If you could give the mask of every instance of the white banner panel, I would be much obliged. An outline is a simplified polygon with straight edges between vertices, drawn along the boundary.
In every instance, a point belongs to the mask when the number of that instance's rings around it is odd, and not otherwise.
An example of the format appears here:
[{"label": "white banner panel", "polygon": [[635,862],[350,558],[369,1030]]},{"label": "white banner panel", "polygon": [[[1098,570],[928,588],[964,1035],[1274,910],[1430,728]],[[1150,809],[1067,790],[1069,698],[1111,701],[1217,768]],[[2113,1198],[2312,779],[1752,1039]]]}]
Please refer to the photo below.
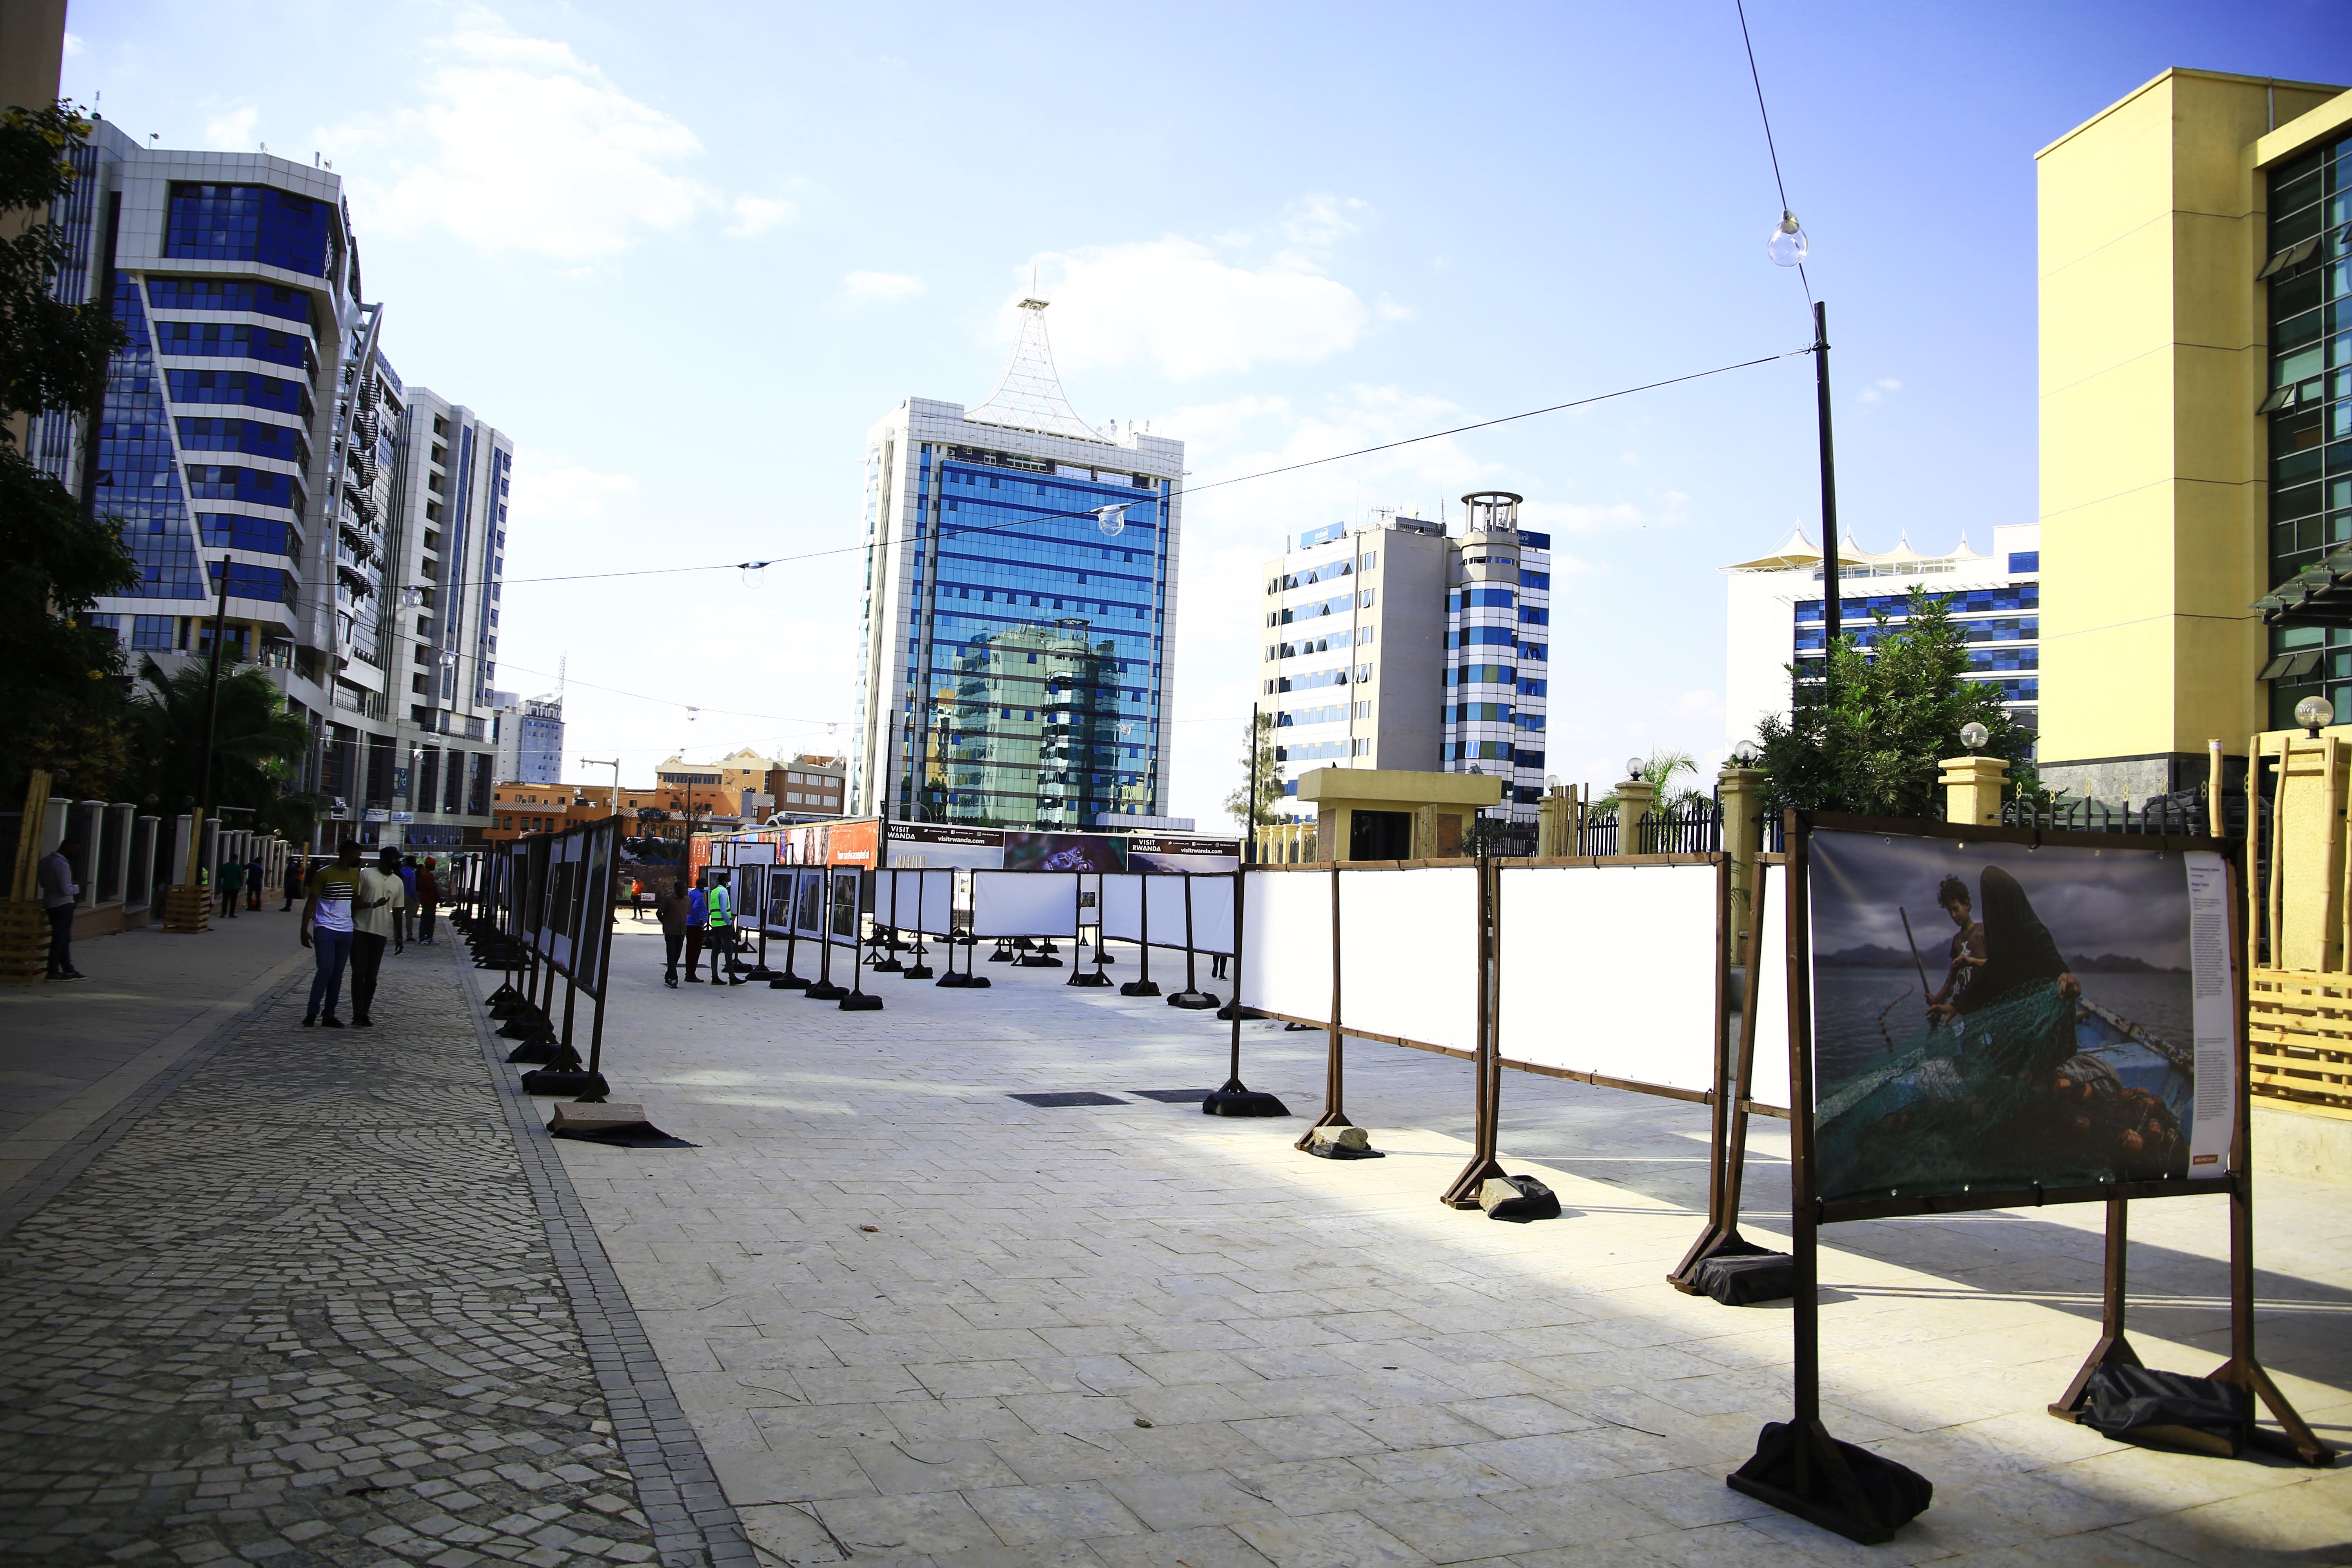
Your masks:
[{"label": "white banner panel", "polygon": [[[1149,879],[1137,873],[1108,873],[1100,877],[1100,897],[1097,918],[1106,940],[1139,942],[1142,913],[1143,885]],[[1168,942],[1165,927],[1156,938],[1160,943]]]},{"label": "white banner panel", "polygon": [[890,868],[874,872],[871,910],[876,925],[903,931],[912,931],[919,913],[920,886],[919,870]]},{"label": "white banner panel", "polygon": [[1787,923],[1785,867],[1760,868],[1764,890],[1754,917],[1761,922],[1761,957],[1748,982],[1748,1004],[1757,1018],[1749,1100],[1785,1110],[1791,1104],[1787,979]]},{"label": "white banner panel", "polygon": [[1473,1052],[1477,1047],[1477,1012],[1479,896],[1475,864],[1458,867],[1340,871],[1341,1016],[1345,1028]]},{"label": "white banner panel", "polygon": [[914,928],[928,935],[947,936],[954,930],[953,907],[957,872],[954,868],[924,869],[909,875],[919,879],[919,902],[911,918]]},{"label": "white banner panel", "polygon": [[1242,1005],[1307,1020],[1329,1022],[1332,972],[1332,888],[1330,872],[1256,870],[1242,872],[1246,901],[1237,993]]},{"label": "white banner panel", "polygon": [[972,934],[982,940],[1026,936],[1075,937],[1079,916],[1078,899],[1081,873],[1055,871],[1013,871],[979,869],[971,872],[973,910]]},{"label": "white banner panel", "polygon": [[1500,869],[1498,1047],[1501,1058],[1702,1093],[1712,1087],[1715,1057],[1717,869],[1710,865],[1537,868]]},{"label": "white banner panel", "polygon": [[[1197,952],[1216,954],[1231,954],[1234,951],[1234,875],[1193,875],[1188,878],[1192,910],[1192,947]],[[1184,893],[1180,888],[1176,895],[1178,914],[1181,916]]]}]

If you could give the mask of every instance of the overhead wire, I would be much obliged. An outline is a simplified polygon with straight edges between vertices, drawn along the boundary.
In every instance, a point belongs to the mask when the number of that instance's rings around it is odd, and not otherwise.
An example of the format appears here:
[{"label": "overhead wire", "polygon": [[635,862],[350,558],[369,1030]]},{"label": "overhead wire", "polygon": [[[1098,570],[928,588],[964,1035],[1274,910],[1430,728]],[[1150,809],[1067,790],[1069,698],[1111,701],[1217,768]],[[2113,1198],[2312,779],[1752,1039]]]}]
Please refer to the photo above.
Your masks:
[{"label": "overhead wire", "polygon": [[[1505,416],[1191,486],[1179,486],[1166,493],[1171,500],[1593,405],[1809,354],[1809,347],[1758,357]],[[704,565],[498,579],[502,585],[509,586],[719,571],[746,571],[866,552],[874,547],[870,542],[756,561],[716,563]],[[1095,517],[1097,509],[1031,514],[1003,522],[941,531],[941,539],[997,532],[1047,522]],[[434,585],[456,591],[486,585],[488,579]]]},{"label": "overhead wire", "polygon": [[[1734,0],[1757,102],[1784,218],[1792,215],[1781,170],[1778,160],[1776,144],[1744,6],[1744,0]],[[1815,301],[1804,263],[1801,259],[1795,267],[1806,296],[1809,310]]]}]

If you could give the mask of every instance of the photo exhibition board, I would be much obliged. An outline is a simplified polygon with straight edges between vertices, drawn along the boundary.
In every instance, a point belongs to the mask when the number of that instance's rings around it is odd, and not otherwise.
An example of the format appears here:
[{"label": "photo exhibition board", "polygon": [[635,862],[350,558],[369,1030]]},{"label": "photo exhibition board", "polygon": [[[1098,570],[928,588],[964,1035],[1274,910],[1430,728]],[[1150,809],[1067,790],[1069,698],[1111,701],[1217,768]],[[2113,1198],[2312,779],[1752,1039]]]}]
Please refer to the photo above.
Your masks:
[{"label": "photo exhibition board", "polygon": [[760,919],[760,930],[771,936],[781,937],[790,934],[792,914],[794,905],[794,888],[798,872],[792,868],[770,867],[762,873],[767,887]]},{"label": "photo exhibition board", "polygon": [[596,997],[603,996],[610,949],[619,843],[619,818],[609,818],[589,826],[583,833],[583,874],[581,880],[582,902],[577,982]]},{"label": "photo exhibition board", "polygon": [[1243,945],[1236,988],[1241,1005],[1305,1021],[1329,1023],[1333,959],[1332,887],[1330,871],[1254,869],[1241,873],[1245,902],[1242,921]]},{"label": "photo exhibition board", "polygon": [[1923,1199],[1951,1193],[2228,1175],[2238,1113],[2237,954],[2230,929],[2229,868],[2218,854],[2137,845],[2124,834],[2096,847],[1816,827],[1806,841],[1816,1188],[1825,1200]]},{"label": "photo exhibition board", "polygon": [[827,939],[837,946],[857,947],[860,940],[861,883],[865,873],[855,868],[834,868],[829,870],[831,915]]},{"label": "photo exhibition board", "polygon": [[822,938],[823,933],[825,872],[820,868],[803,868],[796,870],[792,928],[796,934],[813,939]]},{"label": "photo exhibition board", "polygon": [[1076,937],[1079,919],[1079,894],[1082,877],[1092,892],[1093,874],[1066,871],[1015,871],[982,869],[971,872],[972,893],[972,936],[982,940],[1024,937]]},{"label": "photo exhibition board", "polygon": [[1706,1092],[1714,1085],[1717,1005],[1716,959],[1719,872],[1713,864],[1500,868],[1497,1051],[1501,1058],[1686,1091]]},{"label": "photo exhibition board", "polygon": [[1342,1023],[1350,1031],[1468,1052],[1478,1049],[1481,912],[1478,866],[1467,862],[1456,867],[1340,870],[1339,874]]}]

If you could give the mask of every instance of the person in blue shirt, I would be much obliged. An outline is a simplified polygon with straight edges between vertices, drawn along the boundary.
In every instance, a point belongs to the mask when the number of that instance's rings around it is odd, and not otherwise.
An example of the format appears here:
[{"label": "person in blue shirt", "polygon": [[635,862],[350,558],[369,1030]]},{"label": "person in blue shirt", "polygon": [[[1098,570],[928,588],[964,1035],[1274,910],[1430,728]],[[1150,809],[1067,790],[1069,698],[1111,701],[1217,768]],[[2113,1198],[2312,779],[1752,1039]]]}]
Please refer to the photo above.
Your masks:
[{"label": "person in blue shirt", "polygon": [[414,855],[403,856],[399,865],[398,874],[404,887],[404,900],[396,914],[394,933],[396,952],[404,952],[406,944],[415,936],[414,913],[416,903],[416,863]]},{"label": "person in blue shirt", "polygon": [[709,929],[708,892],[698,879],[688,894],[686,943],[686,978],[691,984],[698,979],[698,965]]}]

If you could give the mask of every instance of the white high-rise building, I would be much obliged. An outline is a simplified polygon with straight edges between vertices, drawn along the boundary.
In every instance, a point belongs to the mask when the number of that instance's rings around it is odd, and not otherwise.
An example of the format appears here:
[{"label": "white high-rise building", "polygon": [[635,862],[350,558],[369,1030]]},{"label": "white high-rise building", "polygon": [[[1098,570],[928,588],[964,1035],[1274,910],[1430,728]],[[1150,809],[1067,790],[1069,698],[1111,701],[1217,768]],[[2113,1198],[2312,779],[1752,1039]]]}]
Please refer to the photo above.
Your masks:
[{"label": "white high-rise building", "polygon": [[872,427],[866,454],[866,570],[856,728],[850,758],[851,811],[898,819],[1030,828],[1162,826],[1169,762],[1162,731],[1171,681],[1184,445],[1134,429],[1093,429],[1071,410],[1055,376],[1039,300],[1023,300],[1022,334],[999,390],[976,408],[911,396]]},{"label": "white high-rise building", "polygon": [[565,740],[562,699],[556,695],[526,700],[509,692],[493,692],[497,781],[547,785],[562,783]]},{"label": "white high-rise building", "polygon": [[[1874,616],[1884,611],[1896,631],[1907,621],[1910,586],[1916,584],[1944,598],[1969,646],[1970,678],[2000,686],[2004,705],[2025,728],[2036,728],[2039,700],[2039,526],[2017,523],[1992,528],[1992,551],[1979,553],[1963,540],[1948,553],[1921,553],[1904,538],[1888,552],[1865,552],[1849,536],[1842,548],[1840,566],[1842,628],[1866,650],[1876,637]],[[1826,649],[1821,551],[1798,531],[1763,557],[1723,568],[1727,580],[1726,744],[1733,748],[1753,740],[1763,719],[1790,712],[1791,667],[1818,673]]]},{"label": "white high-rise building", "polygon": [[1481,491],[1464,498],[1467,511],[1461,534],[1418,517],[1392,517],[1359,531],[1336,523],[1301,533],[1296,549],[1267,563],[1259,702],[1275,715],[1276,747],[1286,794],[1295,794],[1300,773],[1325,766],[1485,773],[1503,779],[1503,809],[1534,805],[1544,787],[1549,632],[1549,535],[1517,528],[1518,495]]}]

